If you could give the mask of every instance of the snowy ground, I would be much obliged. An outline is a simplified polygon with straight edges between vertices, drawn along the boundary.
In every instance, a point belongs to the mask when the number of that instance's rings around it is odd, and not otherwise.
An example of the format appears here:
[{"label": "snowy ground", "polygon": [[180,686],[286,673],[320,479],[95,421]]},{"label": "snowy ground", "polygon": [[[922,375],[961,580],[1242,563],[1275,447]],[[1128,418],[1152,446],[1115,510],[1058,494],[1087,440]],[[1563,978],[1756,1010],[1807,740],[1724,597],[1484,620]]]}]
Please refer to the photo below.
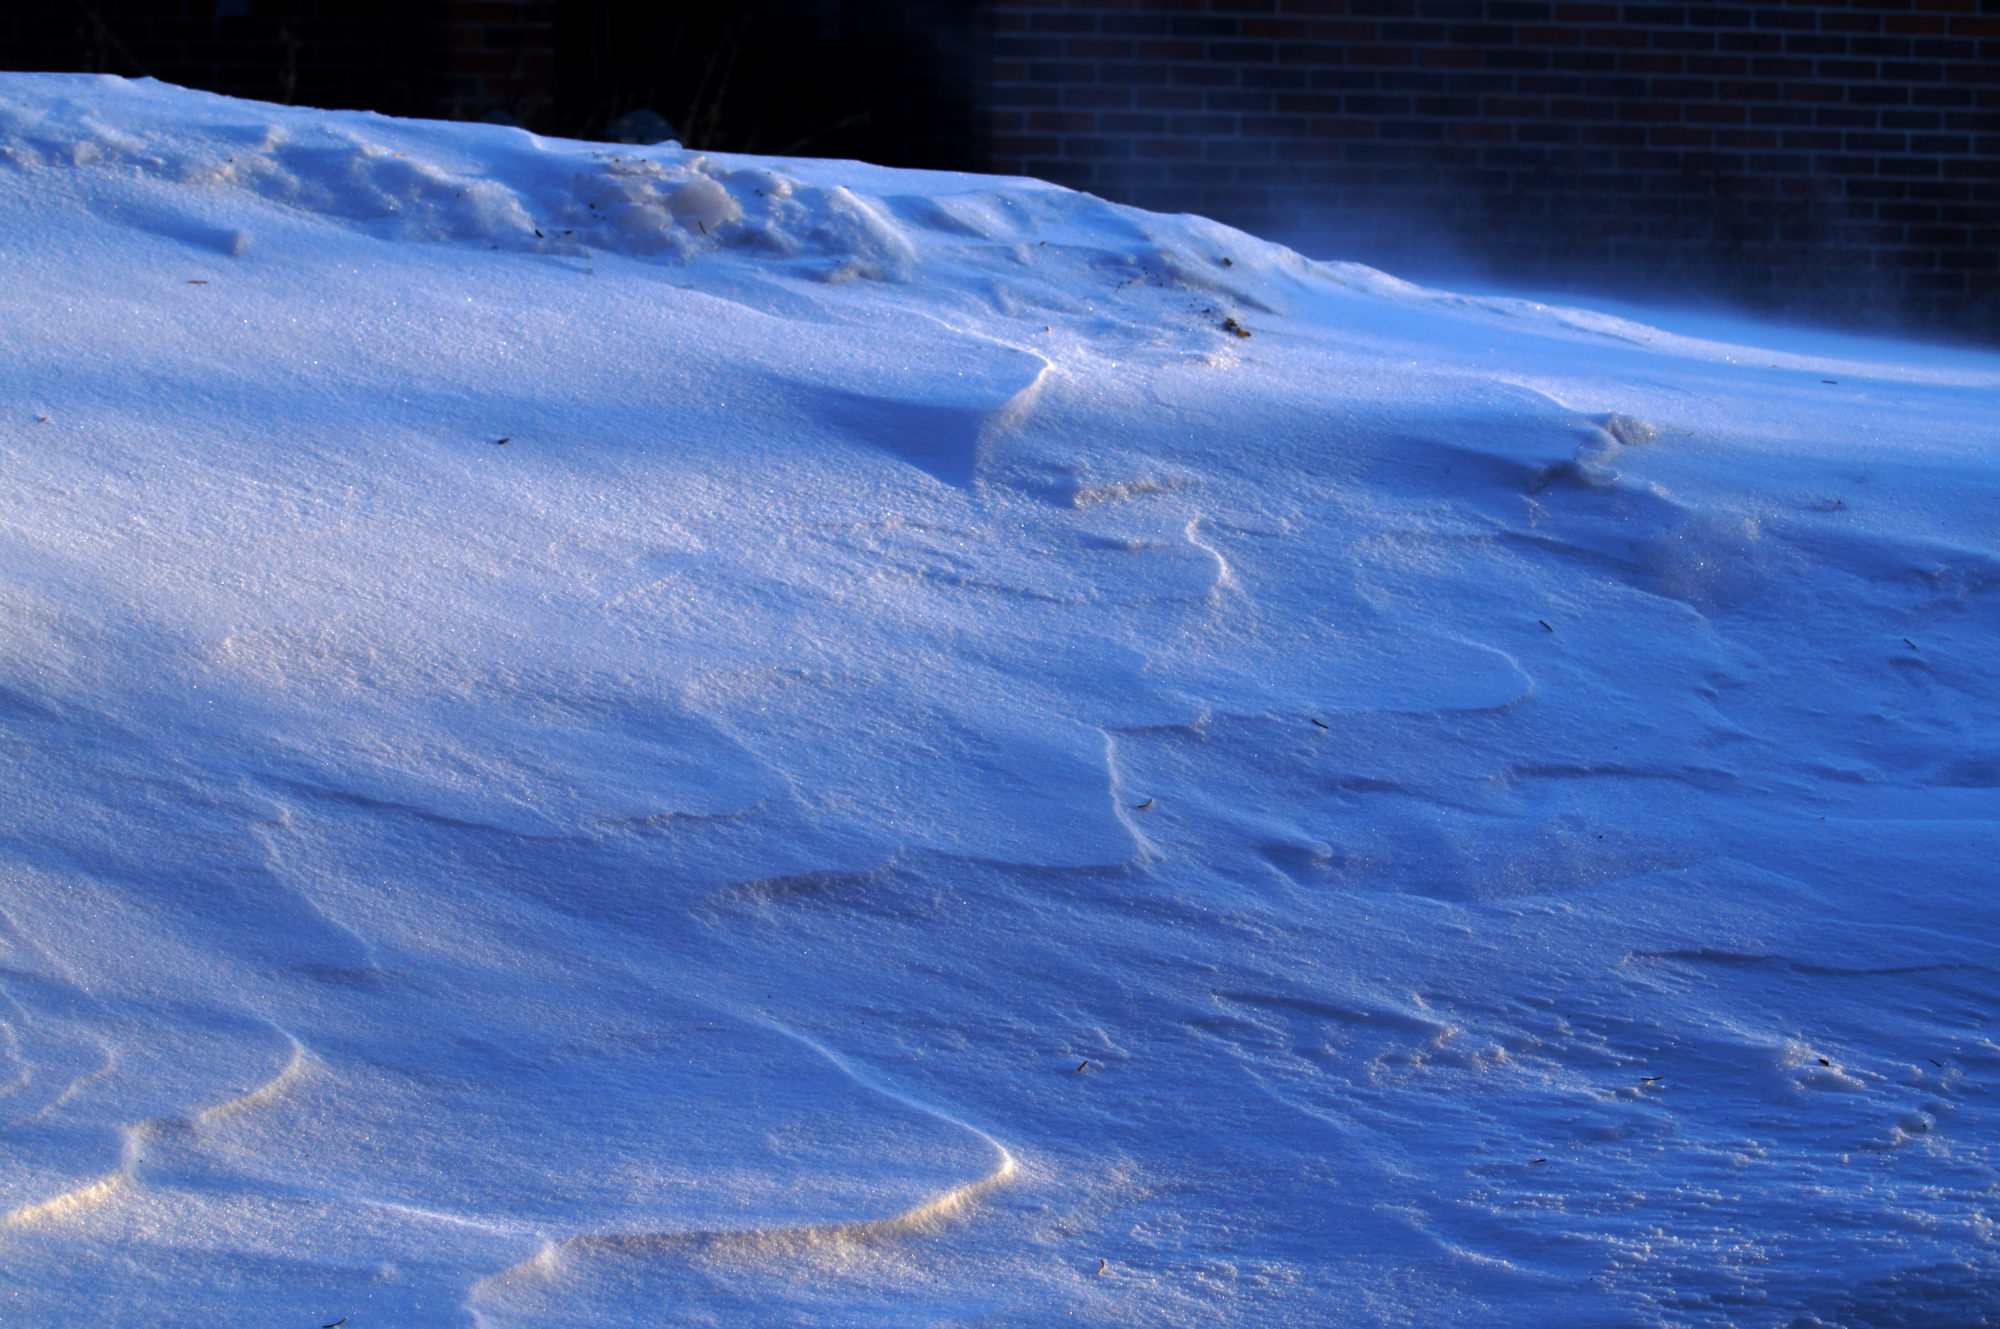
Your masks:
[{"label": "snowy ground", "polygon": [[1699,340],[1601,314],[1439,292],[1030,182],[540,141],[516,130],[281,109],[104,77],[3,75],[0,102],[0,1320],[11,1326],[1106,1325],[1963,1326],[2000,1320],[2000,927],[1991,904],[2000,829],[2000,354],[1743,330]]}]

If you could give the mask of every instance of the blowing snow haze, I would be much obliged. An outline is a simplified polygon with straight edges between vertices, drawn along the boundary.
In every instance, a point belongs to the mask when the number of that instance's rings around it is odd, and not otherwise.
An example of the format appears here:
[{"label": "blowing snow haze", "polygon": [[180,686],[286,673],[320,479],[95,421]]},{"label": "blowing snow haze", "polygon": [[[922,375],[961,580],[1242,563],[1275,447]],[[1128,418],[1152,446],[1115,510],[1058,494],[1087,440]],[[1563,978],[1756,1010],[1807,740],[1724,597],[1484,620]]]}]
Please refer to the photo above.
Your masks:
[{"label": "blowing snow haze", "polygon": [[1043,1325],[1961,1327],[1997,1319],[1999,713],[2000,355],[1733,327],[1702,341],[1597,312],[1449,293],[1032,181],[566,142],[508,129],[279,108],[109,77],[0,75],[0,745],[0,1319],[13,1326]]}]

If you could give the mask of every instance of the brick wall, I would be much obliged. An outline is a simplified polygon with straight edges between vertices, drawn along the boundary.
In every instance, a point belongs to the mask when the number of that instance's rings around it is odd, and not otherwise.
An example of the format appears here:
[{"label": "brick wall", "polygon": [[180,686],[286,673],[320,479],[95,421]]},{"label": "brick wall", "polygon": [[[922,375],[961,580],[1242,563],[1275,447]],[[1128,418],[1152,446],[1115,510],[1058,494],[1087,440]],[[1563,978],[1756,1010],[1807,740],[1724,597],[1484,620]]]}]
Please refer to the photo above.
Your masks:
[{"label": "brick wall", "polygon": [[451,0],[418,7],[403,0],[403,8],[427,12],[429,45],[436,61],[430,72],[432,97],[444,118],[475,118],[497,109],[523,125],[540,121],[554,102],[553,0]]},{"label": "brick wall", "polygon": [[1735,5],[1547,0],[990,0],[986,141],[993,170],[1036,175],[1151,208],[1200,211],[1320,251],[1420,273],[1455,255],[1508,280],[1645,290],[1707,290],[1770,309],[2000,336],[2000,1],[1984,0],[1802,0]]},{"label": "brick wall", "polygon": [[443,118],[475,118],[497,110],[527,122],[547,108],[552,93],[551,0],[9,0],[0,7],[0,67],[24,70],[86,71],[157,77],[170,82],[260,100]]}]

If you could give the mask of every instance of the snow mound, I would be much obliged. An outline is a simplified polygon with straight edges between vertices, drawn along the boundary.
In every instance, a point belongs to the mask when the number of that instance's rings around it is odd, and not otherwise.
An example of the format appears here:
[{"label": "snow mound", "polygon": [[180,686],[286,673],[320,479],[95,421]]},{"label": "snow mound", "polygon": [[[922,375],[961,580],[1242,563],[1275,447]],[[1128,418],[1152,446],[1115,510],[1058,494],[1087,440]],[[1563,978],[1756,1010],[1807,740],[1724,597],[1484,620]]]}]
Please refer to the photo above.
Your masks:
[{"label": "snow mound", "polygon": [[[744,253],[825,280],[911,280],[922,260],[914,230],[936,241],[1004,248],[1016,264],[1066,220],[1111,212],[1111,205],[1053,190],[1000,190],[968,177],[938,177],[972,189],[960,195],[878,194],[827,180],[823,164],[766,162],[685,151],[676,144],[621,150],[545,139],[504,127],[397,121],[369,113],[295,114],[152,84],[105,77],[60,79],[61,96],[0,102],[0,162],[48,187],[60,179],[89,196],[98,181],[116,180],[124,195],[113,210],[129,212],[135,191],[154,211],[142,224],[202,247],[240,256],[254,240],[250,228],[215,226],[213,217],[239,214],[245,197],[343,223],[380,239],[472,243],[509,251],[555,255],[617,254],[684,263],[710,253]],[[1167,245],[1101,257],[1130,274],[1217,291],[1232,289],[1207,262]]]},{"label": "snow mound", "polygon": [[2000,849],[1998,357],[1737,325],[1678,334],[1645,320],[1425,289],[1352,265],[1316,263],[1199,218],[1152,216],[1035,182],[557,142],[510,130],[260,106],[111,78],[0,75],[0,226],[10,263],[0,485],[0,1286],[9,1325],[299,1323],[502,1329],[569,1324],[1629,1325],[1909,1325],[2000,1320],[1991,1200],[2000,1179],[1992,864]]}]

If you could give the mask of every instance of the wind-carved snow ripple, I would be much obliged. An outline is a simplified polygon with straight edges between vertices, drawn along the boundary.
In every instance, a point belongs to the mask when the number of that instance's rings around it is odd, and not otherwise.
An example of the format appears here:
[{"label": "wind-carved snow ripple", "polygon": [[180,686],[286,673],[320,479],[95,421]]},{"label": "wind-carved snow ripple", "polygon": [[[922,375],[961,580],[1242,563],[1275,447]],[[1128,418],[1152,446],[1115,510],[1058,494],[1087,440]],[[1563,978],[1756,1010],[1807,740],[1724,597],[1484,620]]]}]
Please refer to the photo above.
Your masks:
[{"label": "wind-carved snow ripple", "polygon": [[6,910],[0,908],[0,1048],[10,1072],[0,1088],[0,1134],[31,1126],[50,1117],[88,1088],[113,1073],[117,1060],[110,1044],[79,1015],[94,1005],[88,995],[49,973],[53,967]]},{"label": "wind-carved snow ripple", "polygon": [[757,1226],[649,1230],[580,1234],[547,1240],[534,1257],[482,1279],[469,1292],[466,1306],[480,1326],[489,1324],[488,1313],[506,1317],[513,1302],[559,1292],[564,1280],[587,1278],[611,1264],[653,1261],[737,1265],[786,1260],[829,1260],[846,1264],[885,1244],[932,1235],[965,1216],[986,1196],[1015,1180],[1021,1168],[1013,1152],[992,1134],[946,1110],[900,1090],[871,1075],[822,1042],[766,1019],[764,1027],[810,1050],[854,1084],[891,1103],[969,1136],[987,1151],[992,1165],[981,1175],[935,1193],[902,1210],[880,1217]]},{"label": "wind-carved snow ripple", "polygon": [[966,676],[987,696],[1014,695],[1018,706],[973,711],[951,696],[914,696],[902,681],[927,660],[886,661],[864,675],[772,670],[708,678],[690,690],[689,698],[738,743],[783,777],[808,819],[875,845],[877,861],[916,850],[1038,869],[1114,866],[1130,863],[1141,849],[1115,812],[1101,731],[1046,707],[1040,695],[990,670]]},{"label": "wind-carved snow ripple", "polygon": [[1198,515],[1189,519],[1183,529],[1184,536],[1188,543],[1212,561],[1214,570],[1207,597],[1210,604],[1218,607],[1223,604],[1227,593],[1241,593],[1232,565],[1222,551],[1206,538],[1203,533],[1204,519]]},{"label": "wind-carved snow ripple", "polygon": [[593,694],[587,679],[564,686],[544,679],[536,685],[493,686],[512,705],[475,707],[455,699],[416,704],[393,698],[349,703],[336,733],[300,727],[279,737],[264,760],[267,780],[293,795],[351,807],[358,813],[412,816],[444,828],[543,839],[593,838],[613,829],[666,828],[677,822],[749,815],[782,792],[782,785],[756,754],[668,697]]},{"label": "wind-carved snow ripple", "polygon": [[946,484],[970,490],[986,478],[995,444],[1027,422],[1057,373],[1052,362],[1039,352],[939,325],[951,352],[948,371],[939,364],[843,366],[841,378],[803,384],[773,384],[774,390],[802,395],[801,419],[828,421],[866,444],[908,462]]},{"label": "wind-carved snow ripple", "polygon": [[9,1228],[36,1228],[65,1221],[140,1188],[142,1167],[165,1145],[197,1137],[208,1128],[237,1115],[264,1107],[280,1099],[308,1076],[314,1062],[304,1045],[293,1035],[277,1029],[289,1044],[290,1055],[282,1067],[259,1085],[189,1115],[150,1117],[120,1128],[121,1154],[118,1166],[106,1174],[41,1201],[18,1206],[0,1217],[0,1225]]},{"label": "wind-carved snow ripple", "polygon": [[1532,392],[1516,413],[1480,423],[1451,442],[1410,441],[1491,482],[1482,497],[1508,541],[1598,569],[1645,592],[1679,601],[1705,613],[1732,609],[1759,596],[1805,566],[1798,549],[1773,537],[1765,514],[1708,507],[1677,496],[1636,469],[1630,476],[1618,468],[1642,449],[1665,448],[1659,426],[1622,413],[1580,416]]}]

